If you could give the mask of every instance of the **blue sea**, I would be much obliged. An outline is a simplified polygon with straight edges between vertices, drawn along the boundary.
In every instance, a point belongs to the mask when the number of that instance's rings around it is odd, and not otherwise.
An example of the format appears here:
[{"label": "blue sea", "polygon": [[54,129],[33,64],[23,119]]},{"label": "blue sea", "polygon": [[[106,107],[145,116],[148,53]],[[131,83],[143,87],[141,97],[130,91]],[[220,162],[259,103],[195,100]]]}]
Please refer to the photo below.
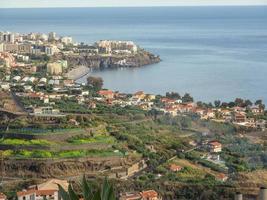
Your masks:
[{"label": "blue sea", "polygon": [[103,77],[106,88],[127,92],[134,92],[140,90],[150,93],[163,94],[168,91],[175,91],[181,93],[189,92],[198,100],[212,102],[217,99],[229,101],[239,97],[253,100],[262,99],[267,103],[267,6],[260,6],[237,7],[177,7],[131,8],[71,8],[37,9],[0,9],[0,30],[26,33],[31,32],[47,32],[54,31],[61,35],[73,36],[76,41],[91,43],[101,39],[132,40],[153,53],[161,56],[162,62],[158,64],[132,69],[123,69],[94,72],[95,75]]}]

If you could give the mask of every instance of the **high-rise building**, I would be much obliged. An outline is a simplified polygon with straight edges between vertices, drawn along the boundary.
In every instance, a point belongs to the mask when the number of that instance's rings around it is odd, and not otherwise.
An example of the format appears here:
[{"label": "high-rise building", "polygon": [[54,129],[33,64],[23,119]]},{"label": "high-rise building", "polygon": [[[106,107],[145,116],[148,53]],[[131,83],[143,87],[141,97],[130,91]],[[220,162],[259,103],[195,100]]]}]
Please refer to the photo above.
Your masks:
[{"label": "high-rise building", "polygon": [[50,32],[48,38],[49,41],[52,41],[56,39],[56,33],[54,32]]},{"label": "high-rise building", "polygon": [[56,61],[58,62],[52,62],[47,64],[47,72],[52,75],[61,75],[63,71],[63,69],[67,68],[67,61],[61,60]]},{"label": "high-rise building", "polygon": [[4,40],[4,33],[2,32],[0,32],[0,42],[3,42]]}]

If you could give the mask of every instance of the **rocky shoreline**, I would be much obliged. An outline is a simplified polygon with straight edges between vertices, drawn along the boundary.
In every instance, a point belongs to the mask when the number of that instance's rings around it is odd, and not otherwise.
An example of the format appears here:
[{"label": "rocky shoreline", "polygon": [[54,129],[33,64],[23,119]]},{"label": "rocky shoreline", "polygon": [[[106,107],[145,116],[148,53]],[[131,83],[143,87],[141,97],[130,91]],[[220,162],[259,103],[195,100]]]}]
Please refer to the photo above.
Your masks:
[{"label": "rocky shoreline", "polygon": [[68,55],[68,56],[61,54],[56,56],[55,59],[63,59],[68,61],[69,66],[71,70],[66,73],[65,75],[70,78],[76,80],[86,75],[91,71],[96,70],[100,70],[115,68],[113,69],[120,68],[125,68],[140,67],[144,66],[158,63],[161,61],[160,57],[153,54],[149,52],[142,50],[135,54],[131,55],[91,55],[87,54],[73,55]]}]

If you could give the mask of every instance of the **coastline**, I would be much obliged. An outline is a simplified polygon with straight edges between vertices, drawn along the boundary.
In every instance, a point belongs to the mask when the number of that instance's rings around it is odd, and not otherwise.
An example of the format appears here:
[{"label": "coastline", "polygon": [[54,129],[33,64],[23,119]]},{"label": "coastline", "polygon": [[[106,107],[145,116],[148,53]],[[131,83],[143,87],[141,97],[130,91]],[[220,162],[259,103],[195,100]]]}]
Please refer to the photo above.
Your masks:
[{"label": "coastline", "polygon": [[85,66],[78,66],[65,73],[66,74],[64,75],[70,79],[74,79],[72,80],[76,81],[82,78],[87,75],[91,72],[91,69]]}]

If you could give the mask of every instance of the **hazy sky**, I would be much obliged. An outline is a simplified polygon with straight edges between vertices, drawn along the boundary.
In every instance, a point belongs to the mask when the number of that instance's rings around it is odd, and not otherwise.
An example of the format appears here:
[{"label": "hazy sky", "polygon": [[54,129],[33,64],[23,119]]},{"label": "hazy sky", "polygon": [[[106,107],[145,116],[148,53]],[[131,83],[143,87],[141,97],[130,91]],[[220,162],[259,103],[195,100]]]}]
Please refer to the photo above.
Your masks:
[{"label": "hazy sky", "polygon": [[103,7],[101,6],[108,7],[131,6],[183,6],[216,5],[267,5],[267,0],[0,0],[0,7],[4,8],[21,7]]}]

